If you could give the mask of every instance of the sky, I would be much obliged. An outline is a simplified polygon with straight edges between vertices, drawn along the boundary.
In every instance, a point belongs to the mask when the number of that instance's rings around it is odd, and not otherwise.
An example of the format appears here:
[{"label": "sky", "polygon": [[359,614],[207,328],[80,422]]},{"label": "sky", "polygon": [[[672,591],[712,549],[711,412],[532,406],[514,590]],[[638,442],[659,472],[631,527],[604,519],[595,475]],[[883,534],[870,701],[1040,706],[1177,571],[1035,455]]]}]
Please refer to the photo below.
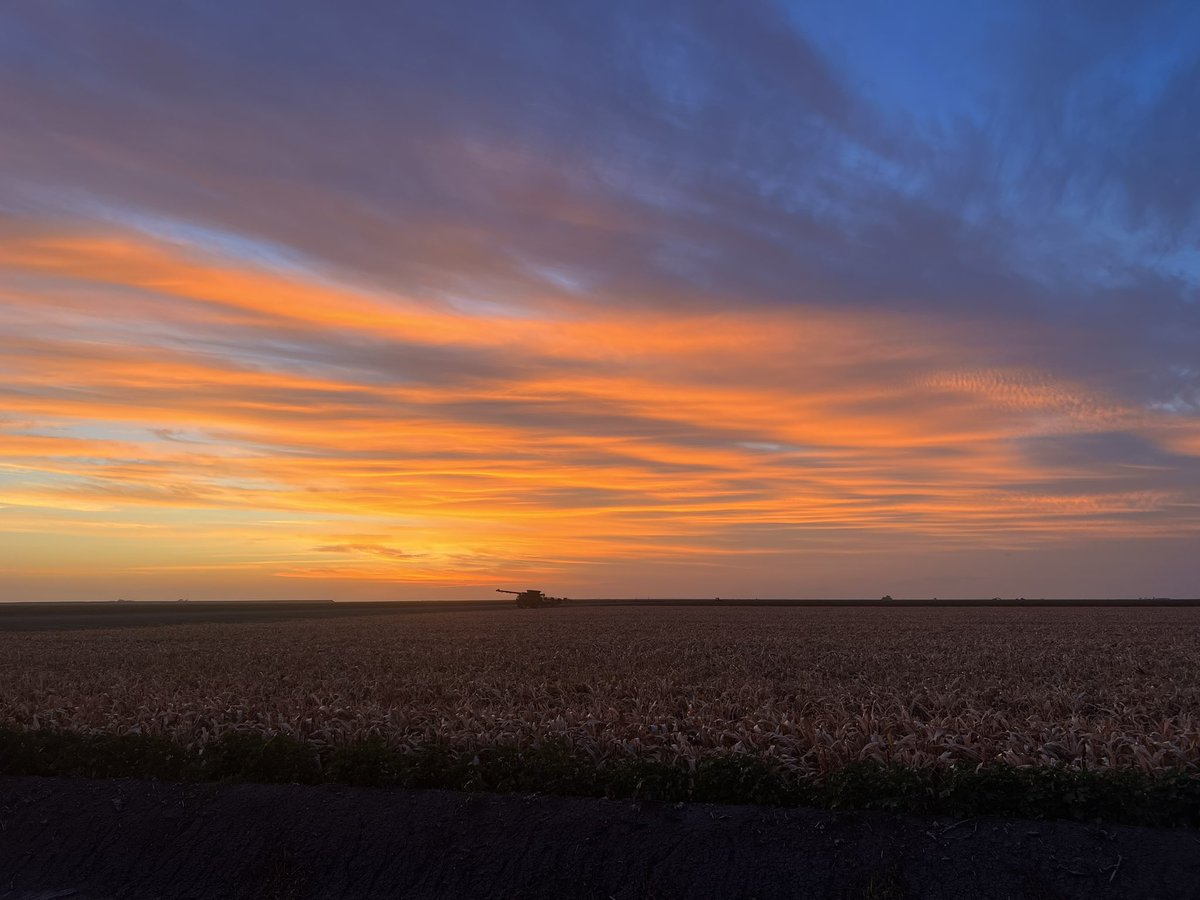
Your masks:
[{"label": "sky", "polygon": [[581,2],[307,2],[303,0],[6,0],[0,25],[0,599],[467,598],[528,586],[570,596],[953,597],[1197,596],[1200,581],[1200,5],[1187,2]]}]

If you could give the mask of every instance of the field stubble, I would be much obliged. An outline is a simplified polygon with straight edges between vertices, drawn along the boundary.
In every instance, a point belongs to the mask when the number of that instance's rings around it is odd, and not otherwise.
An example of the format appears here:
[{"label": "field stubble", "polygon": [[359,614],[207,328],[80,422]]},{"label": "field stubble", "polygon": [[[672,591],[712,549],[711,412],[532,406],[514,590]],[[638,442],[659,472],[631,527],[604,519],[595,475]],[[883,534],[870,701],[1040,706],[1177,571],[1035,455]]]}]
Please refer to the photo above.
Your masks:
[{"label": "field stubble", "polygon": [[284,735],[330,747],[376,737],[400,752],[442,744],[466,752],[496,747],[531,748],[562,741],[598,762],[633,757],[688,765],[703,757],[739,755],[762,759],[798,775],[820,777],[862,760],[927,769],[990,763],[1159,772],[1200,770],[1200,609],[885,609],[620,607],[440,613],[318,621],[0,634],[0,724],[21,729],[164,736],[194,750],[229,732]]}]

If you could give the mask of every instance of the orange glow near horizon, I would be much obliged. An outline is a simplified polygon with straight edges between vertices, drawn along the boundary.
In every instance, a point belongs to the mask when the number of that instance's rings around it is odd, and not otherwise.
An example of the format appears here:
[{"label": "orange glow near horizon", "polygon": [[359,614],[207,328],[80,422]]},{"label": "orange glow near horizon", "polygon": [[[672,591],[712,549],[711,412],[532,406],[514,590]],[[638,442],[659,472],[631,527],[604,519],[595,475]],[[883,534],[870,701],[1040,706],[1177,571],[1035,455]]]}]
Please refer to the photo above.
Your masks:
[{"label": "orange glow near horizon", "polygon": [[296,272],[281,273],[123,234],[12,233],[0,249],[0,318],[6,338],[0,353],[0,527],[11,599],[86,595],[86,578],[135,596],[475,596],[496,586],[545,585],[557,592],[589,593],[724,593],[759,576],[765,594],[825,592],[843,558],[878,551],[890,561],[946,549],[1014,552],[1055,542],[1196,536],[1200,515],[1194,495],[1126,465],[1060,463],[1040,445],[1121,430],[1189,459],[1200,456],[1200,437],[1193,422],[1125,404],[1089,386],[987,356],[1003,324],[860,310],[746,308],[735,313],[602,309],[543,298],[509,314],[472,314],[442,300],[398,296]]}]

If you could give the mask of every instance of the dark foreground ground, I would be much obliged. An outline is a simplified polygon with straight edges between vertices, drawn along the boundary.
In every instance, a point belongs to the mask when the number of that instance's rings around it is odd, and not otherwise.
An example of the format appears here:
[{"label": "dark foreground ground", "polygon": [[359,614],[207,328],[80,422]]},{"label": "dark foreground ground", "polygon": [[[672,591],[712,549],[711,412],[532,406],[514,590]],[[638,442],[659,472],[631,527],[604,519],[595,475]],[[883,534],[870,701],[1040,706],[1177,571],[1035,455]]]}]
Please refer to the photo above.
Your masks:
[{"label": "dark foreground ground", "polygon": [[0,900],[143,898],[416,898],[424,897],[771,898],[1200,898],[1200,837],[1193,831],[988,819],[949,821],[866,813],[837,813],[738,806],[671,805],[570,798],[484,795],[324,786],[180,784],[123,780],[0,778]]}]

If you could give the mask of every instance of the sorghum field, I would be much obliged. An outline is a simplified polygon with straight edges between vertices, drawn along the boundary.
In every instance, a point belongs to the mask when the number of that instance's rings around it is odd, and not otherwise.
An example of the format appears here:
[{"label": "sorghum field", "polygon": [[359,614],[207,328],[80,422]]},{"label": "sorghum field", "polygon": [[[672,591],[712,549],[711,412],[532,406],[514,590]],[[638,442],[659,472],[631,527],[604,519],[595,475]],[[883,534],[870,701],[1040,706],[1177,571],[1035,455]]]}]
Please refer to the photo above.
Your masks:
[{"label": "sorghum field", "polygon": [[463,751],[564,744],[598,762],[631,757],[686,764],[704,757],[738,755],[760,758],[797,775],[821,776],[860,760],[923,768],[982,763],[1156,772],[1200,769],[1200,609],[839,609],[624,606],[435,613],[275,623],[0,634],[0,725],[12,729],[161,735],[194,750],[231,731],[285,735],[328,747],[376,737],[398,752],[439,744]]}]

